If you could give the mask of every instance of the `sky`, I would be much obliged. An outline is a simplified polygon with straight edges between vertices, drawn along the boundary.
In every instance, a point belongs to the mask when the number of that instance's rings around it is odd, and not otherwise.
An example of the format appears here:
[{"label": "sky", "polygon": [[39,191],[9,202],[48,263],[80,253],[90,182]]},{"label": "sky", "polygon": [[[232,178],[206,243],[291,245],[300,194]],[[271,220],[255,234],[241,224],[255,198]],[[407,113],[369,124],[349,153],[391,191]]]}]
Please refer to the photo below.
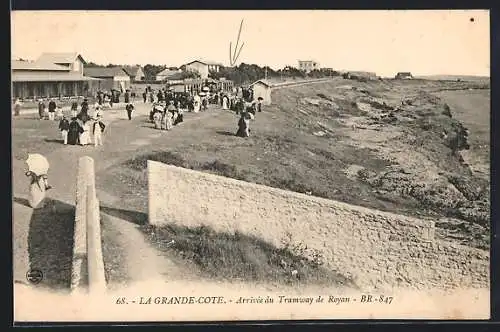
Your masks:
[{"label": "sky", "polygon": [[391,76],[400,71],[409,71],[416,75],[471,75],[490,76],[490,27],[489,10],[475,10],[407,11],[403,10],[381,11],[298,10],[288,11],[265,10],[260,11],[170,10],[166,11],[12,11],[11,16],[11,42],[12,56],[35,60],[42,52],[79,52],[85,60],[101,64],[153,64],[176,66],[198,59],[212,60],[229,66],[229,42],[236,43],[240,21],[244,20],[240,41],[244,45],[238,61],[278,69],[288,65],[298,67],[297,60],[315,60],[322,66],[339,70],[355,70],[372,71],[382,76]]}]

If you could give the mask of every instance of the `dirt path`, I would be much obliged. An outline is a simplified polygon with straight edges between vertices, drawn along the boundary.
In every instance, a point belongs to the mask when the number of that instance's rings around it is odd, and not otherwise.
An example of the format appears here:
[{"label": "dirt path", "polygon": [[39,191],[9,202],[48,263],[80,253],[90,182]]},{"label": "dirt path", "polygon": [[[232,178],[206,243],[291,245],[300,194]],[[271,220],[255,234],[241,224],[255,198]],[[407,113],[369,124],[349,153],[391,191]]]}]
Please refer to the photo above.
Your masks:
[{"label": "dirt path", "polygon": [[[105,240],[112,240],[117,249],[123,251],[117,254],[123,256],[120,262],[124,265],[118,270],[112,271],[108,276],[108,280],[111,288],[115,287],[115,281],[126,279],[126,284],[142,282],[152,280],[168,282],[172,280],[185,280],[188,276],[188,272],[184,269],[172,261],[168,260],[165,256],[160,254],[157,249],[152,247],[146,240],[142,232],[139,231],[136,225],[119,218],[108,215],[105,215],[103,221],[108,230],[102,234]],[[123,278],[125,276],[112,275],[121,273],[121,271],[126,271],[127,275]],[[109,260],[117,257],[107,257]],[[117,282],[116,284],[123,284],[123,282]]]}]

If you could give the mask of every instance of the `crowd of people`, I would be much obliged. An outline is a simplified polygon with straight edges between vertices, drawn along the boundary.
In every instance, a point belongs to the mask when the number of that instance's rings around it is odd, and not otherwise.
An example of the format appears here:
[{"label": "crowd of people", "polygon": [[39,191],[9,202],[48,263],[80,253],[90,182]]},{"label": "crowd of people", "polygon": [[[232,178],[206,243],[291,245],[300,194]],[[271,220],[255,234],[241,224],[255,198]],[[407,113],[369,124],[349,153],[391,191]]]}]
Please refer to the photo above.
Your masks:
[{"label": "crowd of people", "polygon": [[179,124],[183,122],[184,113],[184,109],[182,109],[179,100],[176,105],[174,100],[170,100],[167,106],[165,102],[161,102],[154,105],[152,113],[153,113],[150,119],[154,124],[155,129],[166,130],[170,130],[174,126]]},{"label": "crowd of people", "polygon": [[103,133],[106,126],[102,121],[101,106],[96,104],[92,113],[90,115],[88,100],[85,98],[81,105],[81,111],[75,115],[78,105],[73,102],[71,110],[72,114],[70,121],[64,114],[60,121],[59,126],[64,144],[85,146],[93,144],[95,147],[103,145]]},{"label": "crowd of people", "polygon": [[166,89],[161,89],[157,91],[147,88],[143,94],[143,100],[145,103],[149,100],[153,105],[150,115],[150,120],[154,125],[154,129],[165,130],[169,130],[174,126],[182,122],[184,112],[198,112],[208,110],[209,105],[218,105],[224,110],[231,110],[239,117],[236,135],[242,137],[249,137],[250,133],[250,120],[254,120],[256,112],[262,112],[262,104],[263,98],[260,97],[255,100],[251,89],[245,90],[241,88],[232,92],[214,91],[216,92],[205,91],[190,93],[175,93]]},{"label": "crowd of people", "polygon": [[[150,120],[154,125],[154,129],[165,130],[170,130],[175,126],[183,122],[185,112],[202,112],[208,110],[210,105],[216,105],[225,110],[233,111],[238,117],[236,136],[243,137],[250,137],[250,121],[255,119],[256,113],[262,111],[262,98],[253,99],[253,91],[240,88],[233,91],[208,91],[176,93],[165,88],[155,91],[148,87],[143,94],[143,101],[148,103],[148,97],[153,106],[150,115]],[[102,120],[102,111],[107,103],[112,104],[119,101],[120,94],[113,91],[110,93],[99,91],[95,94],[96,102],[91,111],[86,97],[80,105],[76,100],[72,102],[69,116],[65,115],[63,111],[54,98],[45,99],[38,99],[38,111],[39,119],[58,120],[63,144],[84,146],[92,144],[96,147],[102,145],[105,126]],[[127,90],[124,95],[125,107],[129,121],[131,120],[134,107],[130,100],[135,94]]]},{"label": "crowd of people", "polygon": [[[95,96],[97,103],[102,107],[106,107],[113,108],[113,105],[121,102],[121,98],[122,94],[119,90],[113,89],[109,91],[104,91],[98,90]],[[131,91],[127,89],[123,94],[123,103],[127,104],[131,103],[131,99],[134,100],[135,98],[135,92]]]},{"label": "crowd of people", "polygon": [[[52,98],[38,100],[38,114],[40,120],[55,120],[59,121],[59,128],[64,145],[79,145],[83,146],[92,144],[96,147],[102,145],[103,137],[103,133],[105,126],[102,120],[102,112],[105,107],[105,103],[112,101],[106,93],[98,92],[96,96],[96,102],[91,109],[89,105],[88,99],[84,98],[82,103],[79,105],[78,100],[74,100],[71,104],[70,109],[70,115],[65,115],[61,106],[57,105],[56,99]],[[131,120],[134,106],[130,101],[130,95],[128,91],[125,94],[125,100],[127,103],[125,106],[129,120]],[[48,101],[48,106],[45,102]]]},{"label": "crowd of people", "polygon": [[91,111],[86,97],[80,105],[80,111],[77,110],[79,106],[77,101],[72,102],[70,110],[70,116],[65,115],[61,106],[57,105],[56,101],[50,97],[48,104],[48,108],[45,104],[45,100],[40,99],[38,105],[38,114],[40,120],[47,119],[52,121],[59,120],[59,128],[64,145],[79,145],[83,146],[92,144],[96,147],[102,145],[102,136],[105,126],[102,120],[102,106],[96,103]]}]

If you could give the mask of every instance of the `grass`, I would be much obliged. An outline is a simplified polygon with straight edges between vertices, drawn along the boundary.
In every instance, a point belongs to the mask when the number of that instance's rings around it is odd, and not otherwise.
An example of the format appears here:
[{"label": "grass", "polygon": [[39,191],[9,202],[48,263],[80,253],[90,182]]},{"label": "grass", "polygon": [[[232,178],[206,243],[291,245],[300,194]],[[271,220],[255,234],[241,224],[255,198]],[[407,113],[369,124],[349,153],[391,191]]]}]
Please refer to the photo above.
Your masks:
[{"label": "grass", "polygon": [[300,285],[311,284],[332,286],[333,285],[355,287],[351,280],[340,274],[322,267],[321,256],[317,251],[308,258],[301,255],[301,249],[286,242],[283,248],[278,248],[257,238],[239,233],[230,234],[217,232],[206,226],[202,226],[194,228],[172,225],[156,226],[146,225],[141,228],[148,238],[158,249],[166,254],[173,255],[196,266],[199,271],[203,276],[220,280],[239,280],[249,282],[267,282],[291,285]]},{"label": "grass", "polygon": [[[217,175],[249,182],[255,182],[277,188],[316,196],[329,199],[335,199],[339,198],[339,191],[334,190],[326,183],[320,184],[318,179],[311,179],[292,167],[283,167],[279,170],[262,168],[252,169],[228,163],[217,159],[205,162],[200,162],[195,159],[185,159],[179,153],[170,151],[160,151],[137,156],[125,162],[125,166],[137,171],[144,171],[147,167],[147,160],[151,160],[161,162],[167,164],[199,171],[203,171]],[[314,149],[313,151],[324,160],[325,165],[332,166],[328,162],[336,162],[332,152],[326,150]],[[349,151],[349,162],[355,163],[357,160],[368,157],[367,151]],[[373,159],[373,166],[378,170],[389,164],[383,160]],[[271,136],[266,139],[261,137],[261,139],[273,142],[280,139],[276,136]],[[284,137],[283,141],[282,148],[291,141]],[[130,180],[140,185],[139,177]],[[308,165],[301,165],[301,167],[308,167]],[[266,174],[259,175],[260,172],[264,172]],[[314,184],[311,180],[315,180]]]},{"label": "grass", "polygon": [[160,151],[138,156],[125,162],[125,166],[135,170],[141,171],[147,168],[147,160],[156,161],[175,166],[196,170],[206,171],[210,173],[231,178],[243,180],[245,179],[244,174],[238,170],[235,166],[216,160],[203,163],[193,162],[189,162],[177,153],[169,151]]}]

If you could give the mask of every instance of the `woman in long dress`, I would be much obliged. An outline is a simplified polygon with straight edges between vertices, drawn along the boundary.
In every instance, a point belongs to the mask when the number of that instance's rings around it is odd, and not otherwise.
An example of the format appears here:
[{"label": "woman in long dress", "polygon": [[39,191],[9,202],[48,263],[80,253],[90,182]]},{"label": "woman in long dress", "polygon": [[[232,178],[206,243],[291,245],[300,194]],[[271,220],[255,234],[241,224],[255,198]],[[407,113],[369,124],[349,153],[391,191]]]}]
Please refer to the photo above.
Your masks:
[{"label": "woman in long dress", "polygon": [[164,114],[165,129],[168,130],[170,130],[172,127],[173,120],[172,117],[172,113],[168,111],[167,110]]},{"label": "woman in long dress", "polygon": [[82,127],[83,131],[80,135],[80,145],[84,146],[90,144],[90,121],[86,121],[83,125]]},{"label": "woman in long dress", "polygon": [[250,120],[254,118],[253,117],[251,113],[247,112],[242,112],[240,118],[238,122],[238,130],[236,134],[237,136],[242,137],[249,137],[250,135],[250,130],[249,126],[250,124]]},{"label": "woman in long dress", "polygon": [[33,208],[38,208],[43,207],[42,201],[43,201],[46,195],[47,186],[45,181],[46,175],[38,175],[33,172],[29,171],[25,173],[30,179],[30,192],[29,205]]},{"label": "woman in long dress", "polygon": [[194,112],[199,112],[201,107],[201,98],[197,93],[194,97]]},{"label": "woman in long dress", "polygon": [[164,111],[161,115],[160,129],[162,130],[166,130],[167,128],[167,117],[170,116],[170,113],[166,111]]},{"label": "woman in long dress", "polygon": [[155,128],[156,129],[163,129],[161,128],[162,118],[162,113],[158,111],[155,111],[153,115],[153,120]]},{"label": "woman in long dress", "polygon": [[228,102],[228,98],[225,94],[222,99],[222,108],[223,110],[227,110],[229,109],[228,105],[229,107]]},{"label": "woman in long dress", "polygon": [[176,125],[182,122],[183,122],[183,110],[180,108],[179,108],[176,113],[177,115],[173,124],[174,125]]},{"label": "woman in long dress", "polygon": [[44,156],[37,154],[29,154],[26,162],[28,165],[28,169],[26,175],[30,180],[30,191],[29,204],[32,208],[36,208],[43,207],[43,201],[46,195],[46,191],[52,188],[48,183],[48,176],[49,164],[47,160]]},{"label": "woman in long dress", "polygon": [[69,127],[68,136],[68,144],[72,145],[76,145],[79,144],[79,137],[83,130],[76,117],[74,117],[70,123]]}]

